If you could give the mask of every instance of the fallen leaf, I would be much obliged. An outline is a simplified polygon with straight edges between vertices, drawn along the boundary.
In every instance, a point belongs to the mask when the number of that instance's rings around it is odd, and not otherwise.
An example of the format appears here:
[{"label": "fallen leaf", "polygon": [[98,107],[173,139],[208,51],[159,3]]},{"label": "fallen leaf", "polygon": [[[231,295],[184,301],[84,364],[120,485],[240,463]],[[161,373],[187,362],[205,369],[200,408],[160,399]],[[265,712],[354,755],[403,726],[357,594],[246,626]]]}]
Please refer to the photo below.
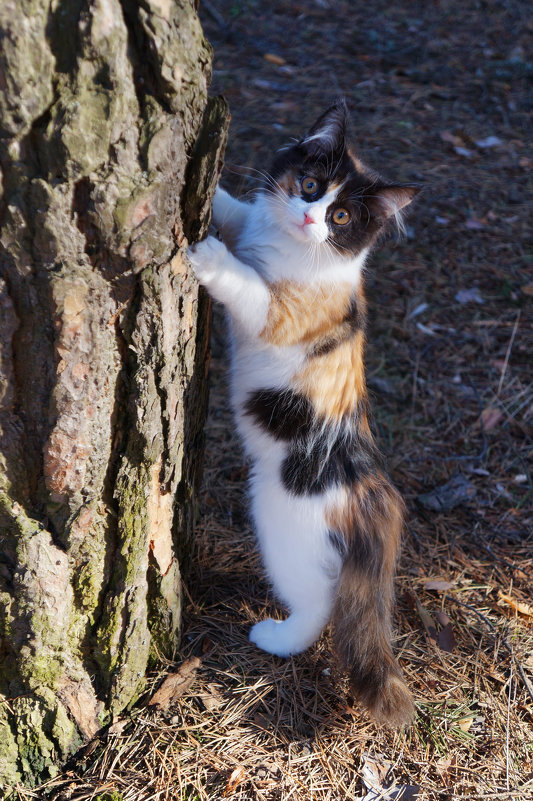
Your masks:
[{"label": "fallen leaf", "polygon": [[503,412],[500,409],[492,407],[486,407],[481,414],[481,420],[485,431],[489,431],[497,426],[504,416]]},{"label": "fallen leaf", "polygon": [[461,290],[455,294],[455,300],[462,304],[464,304],[473,301],[483,305],[484,301],[480,295],[480,291],[478,287],[471,287],[473,288]]},{"label": "fallen leaf", "polygon": [[416,605],[417,611],[427,633],[429,639],[436,645],[437,643],[437,628],[435,620],[431,615],[422,605],[417,598],[416,601]]},{"label": "fallen leaf", "polygon": [[442,757],[436,761],[435,766],[437,771],[441,777],[445,785],[449,784],[451,769],[455,764],[455,757]]},{"label": "fallen leaf", "polygon": [[514,599],[510,596],[500,592],[499,595],[500,605],[508,605],[517,612],[522,615],[533,619],[533,606],[524,602],[518,601]]},{"label": "fallen leaf", "polygon": [[438,335],[430,327],[426,326],[420,322],[418,322],[417,324],[416,322],[416,327],[422,332],[426,334],[428,334],[434,337]]},{"label": "fallen leaf", "polygon": [[485,228],[485,224],[483,220],[475,218],[469,218],[465,223],[465,227],[471,230],[481,230]]},{"label": "fallen leaf", "polygon": [[188,690],[194,681],[196,671],[201,664],[201,660],[197,657],[190,657],[183,662],[177,672],[168,675],[165,679],[162,684],[149,701],[148,705],[157,707],[161,710],[166,710]]},{"label": "fallen leaf", "polygon": [[208,685],[205,691],[201,692],[197,696],[202,702],[206,710],[210,712],[220,707],[224,703],[224,699],[215,685]]},{"label": "fallen leaf", "polygon": [[268,62],[278,66],[286,65],[286,60],[278,55],[271,53],[264,54],[264,59]]},{"label": "fallen leaf", "polygon": [[224,790],[222,795],[225,797],[234,792],[238,785],[242,783],[246,775],[244,766],[239,766],[233,770],[227,782]]},{"label": "fallen leaf", "polygon": [[422,506],[427,509],[433,511],[448,511],[461,504],[472,499],[477,493],[476,487],[460,474],[456,474],[449,481],[427,493],[420,494],[417,499]]},{"label": "fallen leaf", "polygon": [[453,588],[453,584],[443,579],[430,579],[425,581],[423,586],[426,590],[430,590],[445,591]]},{"label": "fallen leaf", "polygon": [[460,137],[456,135],[449,131],[442,131],[440,134],[440,138],[444,141],[455,146],[460,146],[464,144],[464,140]]},{"label": "fallen leaf", "polygon": [[469,159],[473,157],[475,155],[473,151],[467,148],[461,147],[454,147],[454,149],[457,154]]},{"label": "fallen leaf", "polygon": [[474,715],[469,715],[462,718],[457,721],[454,725],[461,729],[462,731],[467,732],[470,730],[474,721]]},{"label": "fallen leaf", "polygon": [[259,728],[267,732],[271,730],[273,724],[273,720],[268,716],[266,716],[258,712],[253,719],[253,723]]},{"label": "fallen leaf", "polygon": [[456,643],[451,624],[447,624],[438,634],[437,639],[437,644],[440,648],[446,652],[450,653],[454,650]]},{"label": "fallen leaf", "polygon": [[[430,612],[423,606],[416,597],[416,607],[417,611],[426,631],[428,638],[432,644],[437,646],[447,652],[452,652],[456,645],[451,621],[447,615],[441,611],[437,611],[434,618]],[[440,629],[436,626],[438,621]]]},{"label": "fallen leaf", "polygon": [[446,626],[451,624],[451,620],[450,619],[444,611],[438,610],[435,614],[437,620],[441,626]]},{"label": "fallen leaf", "polygon": [[371,755],[366,752],[363,756],[362,779],[367,791],[366,795],[362,798],[366,801],[406,801],[415,801],[418,797],[420,787],[413,785],[397,785],[390,775],[392,764],[383,758],[382,754]]},{"label": "fallen leaf", "polygon": [[475,143],[478,148],[484,149],[496,147],[502,144],[502,140],[496,136],[489,136],[483,139],[475,140]]},{"label": "fallen leaf", "polygon": [[412,319],[421,314],[428,309],[428,303],[424,302],[423,302],[419,304],[408,314],[407,319]]},{"label": "fallen leaf", "polygon": [[289,88],[288,86],[279,82],[266,80],[257,78],[253,81],[253,85],[260,90],[286,92]]},{"label": "fallen leaf", "polygon": [[108,736],[120,736],[123,732],[127,725],[128,725],[129,721],[128,719],[117,719],[114,723],[110,725],[107,731]]},{"label": "fallen leaf", "polygon": [[521,287],[521,291],[528,296],[533,296],[533,284],[529,284]]}]

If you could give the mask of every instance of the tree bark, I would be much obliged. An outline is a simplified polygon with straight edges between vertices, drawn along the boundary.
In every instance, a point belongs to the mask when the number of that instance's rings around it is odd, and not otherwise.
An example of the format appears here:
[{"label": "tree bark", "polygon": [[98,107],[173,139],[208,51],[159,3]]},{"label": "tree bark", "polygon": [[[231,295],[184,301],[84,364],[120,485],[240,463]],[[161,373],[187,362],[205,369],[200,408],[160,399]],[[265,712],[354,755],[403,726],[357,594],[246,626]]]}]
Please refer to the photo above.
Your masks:
[{"label": "tree bark", "polygon": [[179,559],[186,561],[201,454],[206,398],[207,305],[183,258],[187,240],[199,238],[206,228],[226,135],[227,109],[222,99],[206,100],[212,55],[190,0],[4,0],[0,5],[0,156],[2,197],[0,207],[0,787],[20,782],[30,785],[54,775],[58,765],[138,697],[149,660],[159,654],[172,655],[179,641],[181,600]]}]

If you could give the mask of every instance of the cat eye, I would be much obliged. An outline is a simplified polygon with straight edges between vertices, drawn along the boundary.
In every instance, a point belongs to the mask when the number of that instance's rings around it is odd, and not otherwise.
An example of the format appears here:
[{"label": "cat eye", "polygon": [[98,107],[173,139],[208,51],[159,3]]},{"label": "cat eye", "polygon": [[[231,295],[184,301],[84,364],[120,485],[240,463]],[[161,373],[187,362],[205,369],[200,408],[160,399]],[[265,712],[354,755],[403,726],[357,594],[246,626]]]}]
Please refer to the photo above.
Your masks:
[{"label": "cat eye", "polygon": [[350,214],[347,210],[343,208],[338,208],[333,214],[333,222],[338,225],[344,225],[348,223],[350,219]]},{"label": "cat eye", "polygon": [[314,179],[306,175],[301,181],[301,188],[303,193],[307,195],[311,195],[315,194],[318,190],[318,182]]}]

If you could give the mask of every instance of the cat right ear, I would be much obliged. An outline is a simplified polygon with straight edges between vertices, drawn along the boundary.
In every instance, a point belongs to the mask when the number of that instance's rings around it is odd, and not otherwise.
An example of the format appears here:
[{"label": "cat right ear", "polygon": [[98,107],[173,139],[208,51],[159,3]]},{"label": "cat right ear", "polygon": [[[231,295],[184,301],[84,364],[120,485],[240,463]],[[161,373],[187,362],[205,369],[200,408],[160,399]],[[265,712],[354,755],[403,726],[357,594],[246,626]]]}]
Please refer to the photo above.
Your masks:
[{"label": "cat right ear", "polygon": [[336,153],[344,149],[345,145],[345,141],[347,118],[347,107],[346,102],[343,97],[337,101],[322,114],[313,125],[306,136],[301,142],[301,144],[311,149],[314,155]]},{"label": "cat right ear", "polygon": [[422,190],[422,186],[418,184],[397,184],[378,187],[372,185],[365,199],[366,205],[374,215],[380,218],[385,219],[398,215],[404,207],[411,203],[415,196]]}]

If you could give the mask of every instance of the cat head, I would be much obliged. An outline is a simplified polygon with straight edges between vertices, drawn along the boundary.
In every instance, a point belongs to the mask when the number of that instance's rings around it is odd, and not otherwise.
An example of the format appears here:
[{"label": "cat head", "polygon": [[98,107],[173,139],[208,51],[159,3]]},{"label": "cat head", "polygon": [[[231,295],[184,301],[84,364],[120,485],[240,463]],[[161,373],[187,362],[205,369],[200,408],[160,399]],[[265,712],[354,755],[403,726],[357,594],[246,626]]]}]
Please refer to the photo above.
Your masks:
[{"label": "cat head", "polygon": [[391,220],[401,226],[401,210],[408,205],[420,190],[419,186],[412,184],[389,184],[366,167],[348,150],[346,140],[347,110],[344,100],[338,100],[322,114],[304,137],[278,154],[270,172],[271,178],[265,192],[265,198],[269,199],[270,212],[276,223],[295,239],[303,243],[327,244],[340,255],[353,256],[370,247]]}]

